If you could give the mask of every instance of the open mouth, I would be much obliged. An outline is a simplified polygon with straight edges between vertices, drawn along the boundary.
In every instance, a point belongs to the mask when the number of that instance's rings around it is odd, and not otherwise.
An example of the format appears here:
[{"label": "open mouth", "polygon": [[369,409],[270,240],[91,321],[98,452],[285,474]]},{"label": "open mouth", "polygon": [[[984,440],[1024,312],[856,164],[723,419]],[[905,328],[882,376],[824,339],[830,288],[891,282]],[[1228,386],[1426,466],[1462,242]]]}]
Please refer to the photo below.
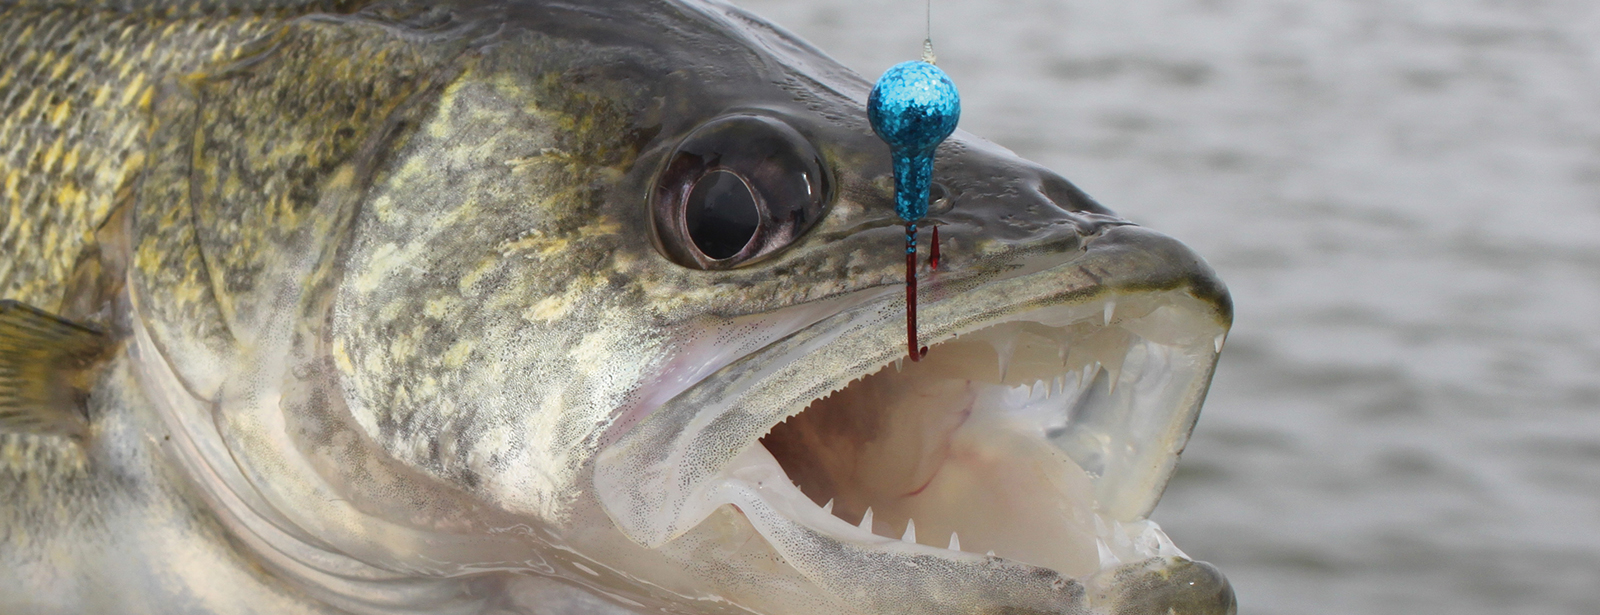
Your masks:
[{"label": "open mouth", "polygon": [[1195,325],[1172,295],[1160,293],[1121,299],[1094,305],[1095,310],[1066,306],[1035,311],[938,343],[920,363],[900,359],[810,403],[804,410],[779,423],[723,471],[732,478],[760,468],[781,473],[805,498],[771,492],[796,507],[812,506],[855,527],[841,531],[837,523],[816,524],[841,539],[869,542],[883,537],[956,552],[978,553],[1054,570],[1066,577],[1083,577],[1127,561],[1181,553],[1154,524],[1142,519],[1163,485],[1164,472],[1133,476],[1140,467],[1171,467],[1191,421],[1179,384],[1200,380],[1221,340],[1172,334]]},{"label": "open mouth", "polygon": [[1148,518],[1192,429],[1227,328],[1216,304],[1181,286],[1083,293],[1063,299],[1029,298],[1026,293],[1071,285],[1037,280],[1053,270],[1020,276],[985,295],[993,305],[933,303],[924,314],[929,339],[939,340],[921,363],[901,359],[892,305],[879,301],[824,319],[734,362],[673,399],[603,452],[596,473],[597,494],[620,529],[647,548],[667,544],[725,506],[739,511],[785,563],[823,589],[870,612],[985,612],[1010,608],[1043,612],[1086,612],[1111,574],[1172,576],[1171,566],[1190,562]]},{"label": "open mouth", "polygon": [[922,362],[899,362],[853,382],[774,427],[760,442],[811,503],[873,535],[957,551],[983,553],[1050,569],[1071,577],[1087,576],[1125,556],[1181,555],[1152,524],[1138,545],[1110,531],[1119,524],[1098,514],[1093,479],[1105,473],[1105,460],[1114,454],[1108,435],[1088,427],[1103,415],[1124,412],[1134,397],[1116,395],[1138,385],[1157,360],[1147,342],[1119,327],[1087,322],[1057,328],[1032,321],[1012,321],[964,335],[937,346]]}]

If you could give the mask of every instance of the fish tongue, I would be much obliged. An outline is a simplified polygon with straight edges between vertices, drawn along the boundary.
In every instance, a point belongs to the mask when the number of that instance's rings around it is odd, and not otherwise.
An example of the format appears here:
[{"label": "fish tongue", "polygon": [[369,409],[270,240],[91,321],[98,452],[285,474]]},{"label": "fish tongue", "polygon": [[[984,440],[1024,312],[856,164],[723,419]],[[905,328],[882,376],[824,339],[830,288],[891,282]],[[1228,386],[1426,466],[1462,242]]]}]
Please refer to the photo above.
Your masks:
[{"label": "fish tongue", "polygon": [[860,605],[869,613],[898,613],[959,614],[1008,611],[1062,614],[1088,613],[1083,585],[1051,570],[974,554],[952,552],[857,532],[848,523],[817,508],[788,479],[774,458],[761,446],[753,446],[736,460],[727,478],[721,481],[715,498],[737,506],[787,563],[846,603]]}]

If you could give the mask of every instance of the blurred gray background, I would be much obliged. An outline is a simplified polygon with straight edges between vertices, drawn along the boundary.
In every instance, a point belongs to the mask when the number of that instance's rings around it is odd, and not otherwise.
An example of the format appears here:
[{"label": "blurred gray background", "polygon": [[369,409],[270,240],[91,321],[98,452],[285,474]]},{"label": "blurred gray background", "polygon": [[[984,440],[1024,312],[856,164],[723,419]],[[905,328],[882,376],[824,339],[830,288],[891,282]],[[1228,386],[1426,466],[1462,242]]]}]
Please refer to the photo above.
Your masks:
[{"label": "blurred gray background", "polygon": [[[1176,478],[1154,516],[1190,555],[1218,564],[1234,580],[1244,614],[1600,614],[1600,2],[1586,0],[934,0],[934,38],[941,65],[963,91],[963,127],[1060,172],[1118,213],[1182,239],[1205,256],[1231,286],[1238,313],[1205,410]],[[736,0],[798,34],[869,78],[919,54],[924,24],[922,0]]]}]

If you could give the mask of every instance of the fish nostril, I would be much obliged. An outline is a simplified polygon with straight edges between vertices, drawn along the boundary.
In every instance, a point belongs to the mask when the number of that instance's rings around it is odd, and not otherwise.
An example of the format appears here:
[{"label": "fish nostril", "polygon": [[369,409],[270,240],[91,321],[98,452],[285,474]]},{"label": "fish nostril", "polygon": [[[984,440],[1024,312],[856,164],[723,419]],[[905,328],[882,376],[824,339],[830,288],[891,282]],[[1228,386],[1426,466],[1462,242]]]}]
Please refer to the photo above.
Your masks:
[{"label": "fish nostril", "polygon": [[1059,208],[1069,212],[1086,212],[1110,215],[1116,215],[1112,211],[1102,205],[1065,179],[1052,173],[1041,173],[1038,189],[1039,193]]},{"label": "fish nostril", "polygon": [[932,216],[949,212],[953,207],[953,200],[948,190],[942,183],[936,182],[931,182],[929,190],[929,203],[927,215]]}]

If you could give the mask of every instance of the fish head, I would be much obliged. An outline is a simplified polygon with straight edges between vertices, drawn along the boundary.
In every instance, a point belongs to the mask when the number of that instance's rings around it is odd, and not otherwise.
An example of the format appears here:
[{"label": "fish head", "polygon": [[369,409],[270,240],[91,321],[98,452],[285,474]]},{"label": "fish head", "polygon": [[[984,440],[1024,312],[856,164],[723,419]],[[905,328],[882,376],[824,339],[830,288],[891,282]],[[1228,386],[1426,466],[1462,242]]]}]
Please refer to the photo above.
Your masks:
[{"label": "fish head", "polygon": [[[929,354],[907,362],[906,225],[896,217],[889,152],[866,123],[868,82],[783,30],[724,4],[620,3],[464,5],[420,36],[462,41],[449,74],[367,159],[346,204],[327,214],[329,233],[296,236],[321,248],[283,250],[262,287],[257,329],[220,371],[207,366],[217,428],[179,417],[212,500],[281,575],[364,604],[427,604],[425,590],[385,596],[414,579],[498,578],[510,596],[531,575],[556,578],[634,610],[784,613],[1232,613],[1233,591],[1215,567],[1188,559],[1149,518],[1194,424],[1232,316],[1228,293],[1209,266],[1180,242],[1125,221],[1056,174],[963,131],[938,148],[928,217],[919,223],[917,331]],[[938,227],[938,268],[925,259]],[[163,329],[140,338],[154,349]]]}]

